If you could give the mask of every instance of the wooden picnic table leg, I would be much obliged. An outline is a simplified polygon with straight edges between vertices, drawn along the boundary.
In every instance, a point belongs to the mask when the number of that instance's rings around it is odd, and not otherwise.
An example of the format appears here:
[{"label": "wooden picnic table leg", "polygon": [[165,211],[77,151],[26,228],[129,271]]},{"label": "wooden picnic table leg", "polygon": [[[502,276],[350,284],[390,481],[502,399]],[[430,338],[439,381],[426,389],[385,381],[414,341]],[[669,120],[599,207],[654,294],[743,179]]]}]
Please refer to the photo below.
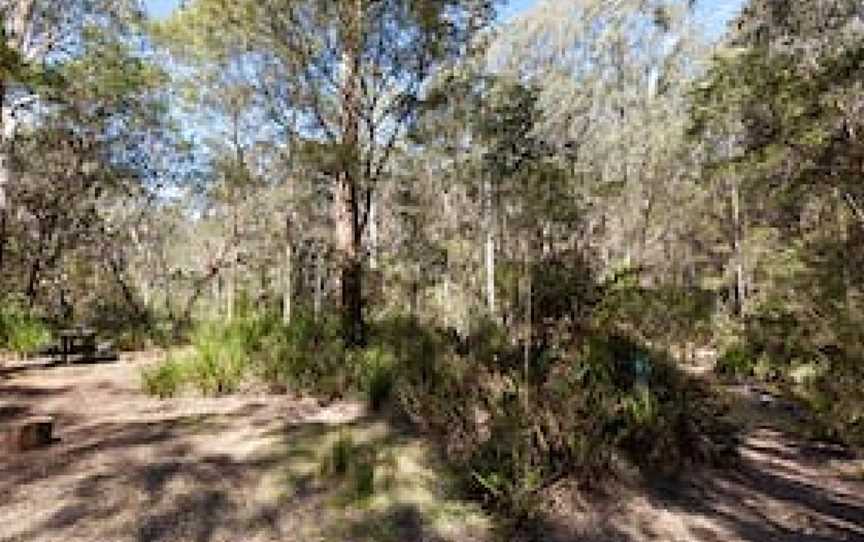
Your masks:
[{"label": "wooden picnic table leg", "polygon": [[95,335],[89,335],[82,338],[82,349],[86,358],[86,360],[90,362],[94,361],[96,350],[96,339]]},{"label": "wooden picnic table leg", "polygon": [[61,339],[61,359],[64,364],[68,364],[69,358],[70,344],[69,346],[70,337],[64,335]]}]

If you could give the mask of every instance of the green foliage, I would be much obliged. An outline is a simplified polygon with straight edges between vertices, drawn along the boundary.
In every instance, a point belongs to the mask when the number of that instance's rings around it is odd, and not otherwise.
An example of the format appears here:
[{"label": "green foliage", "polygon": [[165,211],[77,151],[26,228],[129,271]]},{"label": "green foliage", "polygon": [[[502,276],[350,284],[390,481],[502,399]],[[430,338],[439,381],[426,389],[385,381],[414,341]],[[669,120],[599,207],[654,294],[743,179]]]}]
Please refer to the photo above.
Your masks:
[{"label": "green foliage", "polygon": [[342,433],[332,445],[329,451],[321,461],[321,473],[328,477],[347,482],[348,486],[349,496],[353,500],[362,500],[372,496],[375,490],[375,473],[378,453],[373,444],[357,445],[349,433]]},{"label": "green foliage", "polygon": [[356,450],[354,442],[350,435],[346,433],[342,433],[332,446],[330,452],[325,458],[322,464],[322,470],[324,474],[335,476],[342,476],[346,475],[353,461]]},{"label": "green foliage", "polygon": [[166,319],[138,322],[125,322],[123,327],[112,332],[114,347],[121,351],[141,351],[153,348],[169,348],[177,342],[174,323]]},{"label": "green foliage", "polygon": [[[274,387],[323,391],[330,384],[329,392],[344,392],[345,385],[339,375],[345,368],[345,353],[341,345],[338,323],[331,317],[316,323],[311,317],[300,314],[287,326],[283,325],[281,318],[272,313],[257,313],[243,310],[234,320],[203,322],[191,331],[191,351],[176,362],[183,367],[179,377],[188,381],[204,395],[217,395],[234,393],[253,376]],[[380,375],[375,383],[378,394],[383,392]]]},{"label": "green foliage", "polygon": [[143,390],[148,394],[163,399],[174,397],[178,392],[185,378],[183,364],[178,358],[169,356],[167,359],[156,366],[151,368],[146,368],[141,371],[141,378]]},{"label": "green foliage", "polygon": [[0,349],[7,349],[19,355],[33,354],[50,341],[52,336],[47,324],[30,311],[24,308],[22,304],[12,301],[8,301],[0,307]]},{"label": "green foliage", "polygon": [[744,377],[753,376],[756,360],[752,352],[748,349],[740,345],[736,345],[729,348],[720,355],[715,366],[715,372],[718,374],[731,377]]},{"label": "green foliage", "polygon": [[323,316],[318,322],[309,313],[298,313],[287,327],[273,317],[265,327],[255,359],[256,370],[263,380],[270,383],[310,390],[315,389],[322,381],[343,369],[345,357],[338,319],[330,315]]},{"label": "green foliage", "polygon": [[645,341],[649,340],[667,346],[688,342],[704,342],[710,332],[711,318],[715,305],[713,292],[696,288],[665,287],[647,288],[637,286],[638,271],[622,275],[617,275],[605,285],[598,304],[592,315],[597,327],[603,329],[616,329]]},{"label": "green foliage", "polygon": [[354,379],[366,396],[370,408],[374,411],[378,411],[390,397],[392,391],[395,384],[396,374],[396,366],[395,357],[392,353],[381,346],[372,346],[354,353],[355,374]]},{"label": "green foliage", "polygon": [[537,492],[562,474],[596,482],[617,469],[622,458],[634,465],[650,469],[675,469],[683,463],[718,460],[731,452],[726,440],[729,430],[718,422],[719,408],[704,387],[682,375],[664,355],[647,349],[623,335],[606,335],[593,330],[584,341],[572,344],[560,355],[546,355],[542,369],[533,366],[527,381],[524,377],[520,353],[499,337],[501,329],[488,324],[469,339],[470,352],[460,356],[461,345],[438,333],[439,351],[433,377],[412,374],[412,366],[399,360],[401,375],[395,393],[401,408],[417,424],[439,436],[451,459],[471,475],[466,483],[491,503],[513,514],[532,514]]},{"label": "green foliage", "polygon": [[[193,334],[189,357],[174,358],[142,376],[146,391],[164,397],[174,394],[187,381],[207,395],[236,391],[244,379],[256,374],[264,380],[326,393],[353,389],[363,393],[374,411],[389,401],[404,416],[439,439],[450,459],[470,475],[465,484],[492,503],[516,515],[532,514],[535,493],[562,474],[595,481],[616,470],[622,460],[641,467],[675,469],[684,462],[712,460],[729,451],[709,435],[727,435],[718,423],[708,392],[679,373],[669,360],[624,336],[591,331],[556,354],[542,350],[532,353],[531,368],[526,380],[521,348],[512,344],[506,331],[493,321],[478,322],[472,334],[462,340],[455,334],[421,325],[415,318],[396,317],[373,325],[369,347],[347,352],[341,348],[338,323],[297,317],[288,327],[272,315],[251,313],[231,321],[202,324]],[[375,483],[376,451],[356,446],[345,434],[334,443],[321,467],[323,473],[347,481],[351,494],[360,499],[371,494]]]}]

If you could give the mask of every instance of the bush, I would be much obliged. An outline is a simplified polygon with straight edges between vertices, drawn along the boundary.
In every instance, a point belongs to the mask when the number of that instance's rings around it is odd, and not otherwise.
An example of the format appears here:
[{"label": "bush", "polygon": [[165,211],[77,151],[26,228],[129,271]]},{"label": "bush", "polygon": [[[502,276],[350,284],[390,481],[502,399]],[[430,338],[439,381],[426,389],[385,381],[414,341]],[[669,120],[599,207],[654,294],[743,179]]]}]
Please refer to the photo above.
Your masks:
[{"label": "bush", "polygon": [[380,459],[376,442],[356,444],[350,434],[342,432],[321,460],[320,472],[323,476],[337,480],[346,486],[348,500],[363,500],[373,495],[375,489],[376,469],[382,461]]},{"label": "bush", "polygon": [[666,356],[643,348],[625,336],[594,333],[562,353],[544,357],[544,370],[530,371],[526,381],[521,364],[505,362],[512,354],[508,347],[497,350],[494,334],[487,343],[475,337],[491,361],[480,364],[450,352],[439,359],[434,378],[424,385],[417,378],[400,378],[395,393],[402,407],[413,420],[440,437],[451,460],[470,473],[469,487],[511,515],[530,514],[538,491],[560,476],[575,476],[585,482],[600,480],[625,464],[654,471],[659,468],[675,471],[684,463],[719,459],[731,449],[727,428],[718,423],[719,414],[703,386],[685,377]]},{"label": "bush", "polygon": [[139,351],[154,348],[167,348],[177,343],[180,338],[176,336],[174,323],[169,320],[154,316],[143,321],[133,322],[128,322],[121,326],[114,329],[103,327],[97,324],[98,329],[108,332],[114,338],[113,345],[120,351]]},{"label": "bush", "polygon": [[176,395],[184,379],[183,369],[180,361],[170,356],[168,359],[153,368],[145,369],[141,371],[142,386],[145,392],[161,399],[166,399]]},{"label": "bush", "polygon": [[365,395],[370,408],[374,411],[379,410],[389,399],[395,383],[396,375],[396,368],[395,357],[392,353],[381,346],[373,346],[354,353],[355,365],[354,381]]},{"label": "bush", "polygon": [[[319,323],[303,315],[298,316],[287,326],[283,325],[279,316],[273,313],[257,314],[247,310],[243,315],[229,321],[204,322],[196,326],[190,334],[191,353],[175,361],[182,369],[177,377],[197,388],[203,395],[221,395],[238,391],[244,382],[254,375],[277,390],[290,387],[343,393],[349,379],[345,375],[345,354],[333,319],[325,318]],[[386,395],[380,375],[374,383],[376,397]]]},{"label": "bush", "polygon": [[753,376],[756,364],[756,360],[752,352],[748,348],[738,345],[729,348],[720,355],[715,366],[715,372],[720,375],[735,378]]},{"label": "bush", "polygon": [[231,393],[237,391],[250,365],[250,357],[262,330],[258,321],[245,319],[239,319],[226,323],[208,323],[201,326],[195,331],[192,339],[194,354],[189,361],[187,374],[194,385],[205,395],[217,395]]},{"label": "bush", "polygon": [[253,355],[253,365],[262,379],[272,385],[287,386],[306,390],[319,389],[325,380],[342,380],[333,376],[344,370],[345,354],[337,319],[328,316],[316,321],[308,314],[300,313],[294,317],[289,325],[285,326],[280,322],[271,320],[271,324],[263,327],[267,330],[262,335]]},{"label": "bush", "polygon": [[22,308],[20,304],[13,302],[8,302],[0,307],[0,348],[8,349],[19,355],[33,354],[51,341],[51,333],[48,327],[43,321],[26,309]]}]

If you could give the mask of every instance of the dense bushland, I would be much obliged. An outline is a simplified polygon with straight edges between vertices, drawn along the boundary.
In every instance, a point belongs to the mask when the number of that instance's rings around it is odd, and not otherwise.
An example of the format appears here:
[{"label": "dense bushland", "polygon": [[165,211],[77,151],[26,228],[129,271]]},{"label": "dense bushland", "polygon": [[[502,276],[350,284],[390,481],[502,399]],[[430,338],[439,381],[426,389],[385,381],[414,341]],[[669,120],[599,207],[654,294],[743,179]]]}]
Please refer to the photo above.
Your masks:
[{"label": "dense bushland", "polygon": [[[188,390],[207,395],[231,393],[248,386],[264,386],[273,391],[310,392],[329,396],[351,394],[363,396],[372,409],[405,419],[441,443],[445,455],[464,472],[466,487],[509,513],[530,514],[537,493],[558,479],[572,476],[587,483],[639,468],[676,470],[684,464],[717,461],[733,457],[729,429],[720,423],[720,405],[704,385],[685,376],[663,350],[648,348],[624,331],[641,327],[627,310],[633,298],[648,299],[653,294],[643,289],[625,293],[626,286],[612,284],[595,305],[594,318],[580,323],[578,333],[562,334],[526,349],[507,329],[490,320],[478,320],[470,334],[425,324],[410,315],[384,318],[372,323],[366,348],[345,349],[336,318],[299,315],[286,326],[276,314],[249,311],[228,322],[203,322],[192,333],[190,346],[173,351],[164,362],[142,373],[145,390],[163,398]],[[613,313],[618,314],[618,326],[609,323]]]}]

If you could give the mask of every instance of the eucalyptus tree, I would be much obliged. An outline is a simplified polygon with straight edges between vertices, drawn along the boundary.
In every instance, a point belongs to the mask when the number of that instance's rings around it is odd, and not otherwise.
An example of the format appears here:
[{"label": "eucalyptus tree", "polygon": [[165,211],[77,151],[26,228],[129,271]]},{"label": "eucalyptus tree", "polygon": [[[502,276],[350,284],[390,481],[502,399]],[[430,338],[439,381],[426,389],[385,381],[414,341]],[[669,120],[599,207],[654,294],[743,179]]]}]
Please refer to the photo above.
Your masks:
[{"label": "eucalyptus tree", "polygon": [[9,185],[15,183],[14,142],[22,121],[33,116],[37,104],[46,97],[58,98],[62,80],[58,77],[57,68],[70,59],[80,54],[88,29],[98,28],[119,30],[140,17],[142,13],[138,0],[5,0],[0,3],[0,58],[0,155],[0,272],[3,268],[9,205],[8,197]]},{"label": "eucalyptus tree", "polygon": [[682,146],[686,115],[682,114],[687,81],[698,73],[698,61],[704,54],[704,46],[696,34],[691,2],[674,0],[606,2],[593,1],[545,0],[515,19],[490,50],[490,64],[496,69],[536,83],[541,116],[534,131],[572,172],[573,188],[593,204],[589,220],[604,266],[608,271],[621,264],[646,267],[650,262],[664,263],[658,247],[671,224],[663,219],[664,199],[679,191],[666,187],[673,183],[683,184],[693,166]]},{"label": "eucalyptus tree", "polygon": [[783,1],[752,0],[746,5],[726,43],[692,93],[692,134],[712,144],[710,174],[736,177],[742,198],[752,209],[747,218],[761,236],[761,261],[749,265],[759,283],[753,285],[761,305],[778,296],[788,308],[804,304],[815,308],[833,298],[848,311],[855,290],[860,288],[861,242],[864,236],[860,175],[864,154],[860,139],[862,102],[861,98],[864,10],[858,1],[830,0],[814,5]]},{"label": "eucalyptus tree", "polygon": [[490,0],[405,1],[401,0],[359,0],[340,2],[269,0],[259,1],[193,0],[165,25],[162,32],[178,44],[191,45],[204,54],[233,55],[249,60],[250,69],[254,69],[269,111],[288,136],[300,134],[327,142],[339,154],[339,166],[333,178],[335,241],[341,276],[341,300],[346,339],[351,344],[364,342],[362,290],[363,238],[375,185],[384,172],[394,147],[415,114],[425,81],[436,67],[461,56],[471,45],[472,37],[490,21],[494,11]]},{"label": "eucalyptus tree", "polygon": [[[74,22],[50,11],[48,3],[32,2],[29,7],[35,32],[49,32],[48,21],[64,22],[54,32],[78,30],[78,35],[35,38],[25,42],[46,47],[42,63],[50,68],[53,81],[61,86],[43,87],[40,95],[31,94],[34,88],[18,79],[7,81],[6,96],[15,98],[14,107],[29,107],[25,114],[18,108],[10,119],[16,130],[8,144],[15,143],[14,166],[16,181],[6,186],[15,214],[7,215],[4,242],[11,249],[4,275],[4,286],[25,293],[33,303],[59,288],[64,289],[72,267],[95,278],[106,274],[129,304],[136,304],[126,273],[131,247],[126,241],[130,230],[141,217],[140,212],[126,213],[153,195],[159,175],[152,155],[163,151],[166,158],[171,154],[165,104],[164,74],[152,64],[135,40],[139,13],[123,2],[88,3],[84,6],[69,5],[70,12],[83,18]],[[53,283],[57,288],[42,288]]]}]

